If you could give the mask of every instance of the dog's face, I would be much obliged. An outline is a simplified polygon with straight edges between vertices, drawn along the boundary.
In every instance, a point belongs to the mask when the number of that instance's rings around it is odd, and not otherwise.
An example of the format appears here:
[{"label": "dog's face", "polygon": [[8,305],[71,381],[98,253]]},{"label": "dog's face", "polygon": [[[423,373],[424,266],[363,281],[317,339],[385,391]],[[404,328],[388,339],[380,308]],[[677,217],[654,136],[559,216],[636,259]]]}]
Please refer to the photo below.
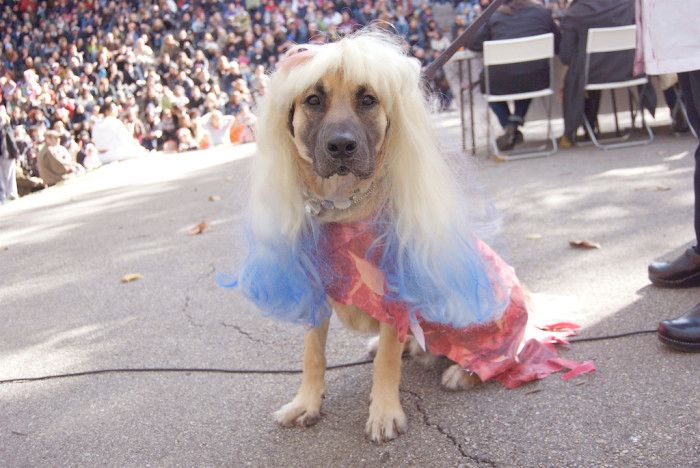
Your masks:
[{"label": "dog's face", "polygon": [[335,176],[346,177],[356,180],[358,184],[363,181],[374,177],[381,162],[382,148],[389,124],[388,117],[383,104],[373,89],[365,84],[348,82],[339,73],[324,77],[296,98],[289,114],[288,127],[293,136],[299,157],[303,160],[307,171],[311,169],[316,176],[326,180]]}]

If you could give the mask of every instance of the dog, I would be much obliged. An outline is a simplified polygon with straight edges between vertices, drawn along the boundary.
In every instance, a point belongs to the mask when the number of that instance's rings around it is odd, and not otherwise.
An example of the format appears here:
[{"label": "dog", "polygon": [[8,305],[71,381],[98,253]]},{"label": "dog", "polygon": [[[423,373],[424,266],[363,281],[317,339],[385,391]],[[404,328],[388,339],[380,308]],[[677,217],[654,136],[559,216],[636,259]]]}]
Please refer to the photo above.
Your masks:
[{"label": "dog", "polygon": [[330,44],[294,46],[279,63],[271,77],[258,120],[258,152],[253,165],[247,255],[237,282],[247,297],[269,316],[309,327],[304,339],[302,383],[295,397],[274,414],[281,426],[311,426],[319,421],[324,393],[325,349],[330,317],[333,311],[344,325],[361,332],[378,333],[366,433],[373,442],[388,442],[407,430],[407,420],[399,394],[402,353],[443,355],[455,362],[443,373],[442,384],[453,390],[468,388],[480,380],[503,377],[504,385],[514,386],[532,377],[509,373],[520,349],[527,316],[522,290],[510,268],[471,233],[471,227],[462,216],[464,201],[455,176],[441,153],[432,128],[430,105],[421,81],[420,63],[407,55],[401,41],[386,32],[365,30]]}]

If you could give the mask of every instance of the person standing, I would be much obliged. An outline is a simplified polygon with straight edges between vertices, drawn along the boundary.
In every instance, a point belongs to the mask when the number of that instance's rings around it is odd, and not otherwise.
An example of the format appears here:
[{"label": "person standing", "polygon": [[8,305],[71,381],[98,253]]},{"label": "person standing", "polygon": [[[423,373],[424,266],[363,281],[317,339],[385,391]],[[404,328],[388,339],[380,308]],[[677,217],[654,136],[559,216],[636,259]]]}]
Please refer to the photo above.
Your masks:
[{"label": "person standing", "polygon": [[[638,45],[637,50],[636,71],[644,70],[649,74],[677,73],[683,99],[686,104],[689,122],[700,135],[700,37],[697,20],[700,16],[700,2],[688,2],[684,0],[666,0],[660,3],[649,0],[637,0]],[[652,262],[648,268],[649,280],[658,287],[681,288],[700,286],[700,144],[695,152],[694,190],[695,194],[694,215],[695,245],[687,249],[680,257],[668,262]],[[658,325],[658,337],[664,343],[676,349],[687,351],[700,351],[700,303],[677,318],[663,321]]]},{"label": "person standing", "polygon": [[14,132],[10,125],[10,119],[7,113],[4,104],[0,108],[0,204],[4,204],[7,199],[18,199],[18,194],[16,180],[16,161],[19,155],[19,151],[14,138]]}]

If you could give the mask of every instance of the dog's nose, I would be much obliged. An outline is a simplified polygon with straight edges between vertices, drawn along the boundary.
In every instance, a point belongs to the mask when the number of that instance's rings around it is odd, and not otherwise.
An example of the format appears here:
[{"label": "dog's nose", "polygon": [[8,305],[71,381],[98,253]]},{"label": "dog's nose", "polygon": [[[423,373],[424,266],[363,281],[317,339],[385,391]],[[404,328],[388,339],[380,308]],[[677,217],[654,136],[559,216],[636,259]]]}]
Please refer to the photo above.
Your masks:
[{"label": "dog's nose", "polygon": [[340,159],[349,157],[353,155],[357,149],[357,142],[351,134],[347,133],[339,133],[327,142],[326,149],[331,157]]}]

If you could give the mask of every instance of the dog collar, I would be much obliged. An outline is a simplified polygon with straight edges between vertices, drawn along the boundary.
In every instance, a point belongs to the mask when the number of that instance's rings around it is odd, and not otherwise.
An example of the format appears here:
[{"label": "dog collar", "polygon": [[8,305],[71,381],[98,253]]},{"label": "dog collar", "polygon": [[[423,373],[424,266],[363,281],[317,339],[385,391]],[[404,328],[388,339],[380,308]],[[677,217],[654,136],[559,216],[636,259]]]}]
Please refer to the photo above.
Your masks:
[{"label": "dog collar", "polygon": [[365,192],[361,192],[359,188],[357,188],[350,197],[339,200],[320,199],[315,197],[306,189],[303,191],[305,212],[310,216],[317,217],[325,212],[332,211],[344,211],[355,205],[367,197],[374,191],[375,185],[373,181]]}]

